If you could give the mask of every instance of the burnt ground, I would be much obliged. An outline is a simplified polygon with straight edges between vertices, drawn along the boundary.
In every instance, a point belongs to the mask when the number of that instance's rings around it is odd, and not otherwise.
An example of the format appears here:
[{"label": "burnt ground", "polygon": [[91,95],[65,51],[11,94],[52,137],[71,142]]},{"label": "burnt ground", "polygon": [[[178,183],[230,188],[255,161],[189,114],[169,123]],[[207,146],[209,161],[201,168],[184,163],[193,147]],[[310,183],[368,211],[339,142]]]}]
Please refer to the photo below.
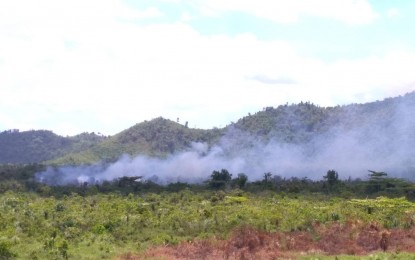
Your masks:
[{"label": "burnt ground", "polygon": [[261,231],[248,227],[238,228],[232,232],[228,239],[224,240],[213,238],[205,240],[198,240],[183,242],[178,245],[169,245],[153,247],[139,255],[126,254],[120,258],[126,260],[149,259],[204,259],[208,260],[229,259],[265,259],[296,258],[296,256],[312,254],[329,255],[367,255],[376,251],[399,252],[415,252],[415,227],[404,229],[385,229],[376,223],[364,224],[358,221],[354,221],[345,224],[335,223],[328,225],[313,224],[308,231],[278,232],[272,233]]}]

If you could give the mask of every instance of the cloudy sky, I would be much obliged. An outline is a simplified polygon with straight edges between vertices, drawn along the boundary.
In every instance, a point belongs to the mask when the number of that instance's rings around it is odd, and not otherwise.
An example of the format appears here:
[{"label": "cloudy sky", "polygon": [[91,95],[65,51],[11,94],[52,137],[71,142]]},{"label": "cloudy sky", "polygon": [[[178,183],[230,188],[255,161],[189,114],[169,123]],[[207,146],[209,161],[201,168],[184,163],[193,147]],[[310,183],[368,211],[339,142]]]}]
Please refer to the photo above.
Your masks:
[{"label": "cloudy sky", "polygon": [[72,135],[86,131],[112,135],[139,122],[161,116],[174,120],[180,117],[180,124],[189,121],[189,127],[206,128],[221,127],[243,116],[269,106],[307,101],[323,106],[373,101],[415,90],[415,34],[412,29],[415,24],[415,1],[361,0],[257,0],[253,1],[235,0],[156,0],[152,1],[92,0],[38,0],[0,1],[0,130],[13,129],[48,129],[62,135]]}]

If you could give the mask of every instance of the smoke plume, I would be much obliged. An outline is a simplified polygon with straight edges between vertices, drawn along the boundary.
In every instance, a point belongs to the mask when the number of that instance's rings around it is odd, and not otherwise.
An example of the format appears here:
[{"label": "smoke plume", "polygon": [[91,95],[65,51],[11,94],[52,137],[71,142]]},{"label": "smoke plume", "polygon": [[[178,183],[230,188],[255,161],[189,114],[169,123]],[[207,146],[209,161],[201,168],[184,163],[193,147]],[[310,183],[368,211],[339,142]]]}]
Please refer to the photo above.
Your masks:
[{"label": "smoke plume", "polygon": [[[122,156],[117,162],[108,165],[103,163],[87,166],[74,167],[70,166],[56,168],[52,167],[37,175],[38,181],[53,185],[78,184],[86,182],[91,183],[99,183],[103,181],[109,181],[125,176],[142,176],[144,180],[151,180],[161,184],[177,182],[199,183],[209,178],[213,170],[226,169],[235,176],[239,173],[246,173],[250,181],[261,180],[265,171],[285,178],[296,177],[306,177],[314,180],[321,179],[329,169],[336,169],[341,179],[354,178],[366,178],[369,170],[386,171],[390,176],[414,180],[415,174],[415,98],[415,93],[406,96],[363,105],[352,105],[339,108],[337,114],[327,117],[326,124],[331,125],[326,130],[315,133],[311,130],[303,133],[308,134],[303,142],[283,142],[277,134],[266,139],[235,127],[229,127],[227,132],[216,145],[209,146],[205,143],[193,143],[188,150],[170,155],[166,158],[157,158],[140,155],[133,158],[127,155]],[[288,121],[295,122],[300,120],[293,115]]]}]

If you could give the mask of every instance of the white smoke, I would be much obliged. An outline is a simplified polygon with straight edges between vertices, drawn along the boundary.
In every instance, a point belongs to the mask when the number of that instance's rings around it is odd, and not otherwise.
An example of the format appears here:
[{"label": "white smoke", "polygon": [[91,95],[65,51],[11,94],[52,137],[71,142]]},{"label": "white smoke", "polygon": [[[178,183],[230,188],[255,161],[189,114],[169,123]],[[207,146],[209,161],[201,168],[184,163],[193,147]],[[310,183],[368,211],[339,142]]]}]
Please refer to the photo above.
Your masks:
[{"label": "white smoke", "polygon": [[[205,143],[195,143],[186,151],[170,155],[166,158],[157,158],[140,155],[133,158],[124,154],[117,162],[107,165],[100,163],[95,165],[74,167],[70,166],[56,168],[51,167],[36,176],[40,182],[55,185],[76,184],[85,182],[96,183],[113,180],[125,176],[142,176],[144,180],[152,180],[161,184],[177,182],[199,183],[208,179],[214,170],[226,169],[235,176],[239,173],[246,173],[250,181],[261,180],[265,171],[285,178],[296,177],[306,177],[314,180],[321,179],[329,169],[335,169],[343,179],[351,178],[366,178],[369,169],[388,172],[390,176],[414,180],[415,174],[415,119],[413,115],[415,111],[415,99],[405,99],[404,101],[391,105],[387,109],[375,110],[386,114],[373,117],[374,114],[362,115],[362,110],[357,106],[343,107],[341,118],[344,122],[336,123],[326,131],[312,136],[310,140],[304,142],[290,143],[280,141],[278,137],[267,140],[238,129],[230,127],[218,144],[210,147]],[[298,117],[291,120],[298,121]]]}]

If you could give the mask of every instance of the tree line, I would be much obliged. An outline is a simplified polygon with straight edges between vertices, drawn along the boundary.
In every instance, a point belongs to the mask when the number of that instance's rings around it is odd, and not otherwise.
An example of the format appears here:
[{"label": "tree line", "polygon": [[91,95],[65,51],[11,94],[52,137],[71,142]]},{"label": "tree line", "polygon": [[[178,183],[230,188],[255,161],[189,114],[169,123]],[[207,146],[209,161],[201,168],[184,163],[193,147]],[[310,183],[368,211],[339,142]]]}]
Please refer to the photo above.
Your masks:
[{"label": "tree line", "polygon": [[205,182],[194,184],[179,182],[162,185],[150,180],[144,180],[139,177],[123,177],[99,183],[84,183],[76,185],[56,186],[50,186],[36,181],[35,174],[44,170],[46,166],[39,164],[30,164],[26,165],[0,165],[0,194],[10,190],[17,191],[28,191],[47,196],[60,196],[76,193],[83,196],[101,193],[117,193],[124,194],[150,192],[175,192],[187,189],[194,191],[219,190],[229,191],[237,189],[253,193],[271,191],[289,194],[304,194],[321,193],[335,196],[350,197],[375,197],[379,196],[398,197],[404,196],[410,200],[415,200],[415,184],[407,180],[389,177],[386,172],[369,171],[367,179],[341,179],[339,173],[332,169],[322,174],[321,180],[312,180],[305,177],[301,178],[297,177],[285,178],[268,172],[264,173],[262,179],[251,181],[248,174],[242,173],[232,174],[226,169],[214,170]]}]

